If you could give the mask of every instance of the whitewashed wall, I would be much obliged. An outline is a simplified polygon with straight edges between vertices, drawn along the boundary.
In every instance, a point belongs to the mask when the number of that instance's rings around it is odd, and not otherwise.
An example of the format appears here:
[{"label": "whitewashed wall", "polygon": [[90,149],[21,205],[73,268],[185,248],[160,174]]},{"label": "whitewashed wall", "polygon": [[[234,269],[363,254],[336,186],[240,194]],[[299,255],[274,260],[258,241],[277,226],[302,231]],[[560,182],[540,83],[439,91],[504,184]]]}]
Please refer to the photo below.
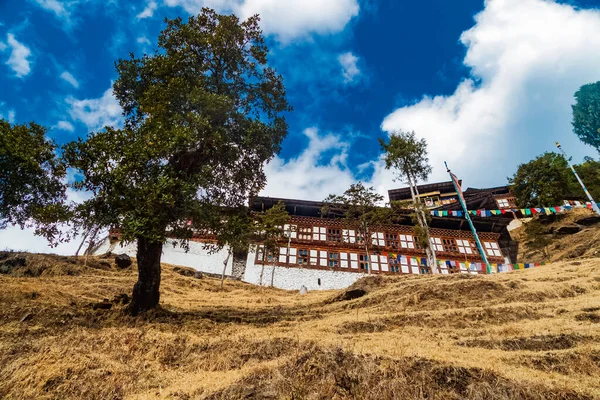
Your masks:
[{"label": "whitewashed wall", "polygon": [[[214,254],[208,254],[208,251],[204,249],[202,243],[194,242],[189,242],[189,251],[186,253],[185,249],[178,246],[173,247],[173,240],[169,239],[164,245],[161,261],[163,263],[190,267],[203,272],[215,274],[221,274],[223,269],[223,263],[227,257],[228,248],[226,247],[222,250]],[[136,257],[136,243],[131,243],[122,247],[119,242],[111,247],[108,238],[93,252],[97,255],[103,254],[109,251],[115,254],[125,253],[132,257]],[[233,257],[229,258],[225,274],[230,276],[232,273]]]},{"label": "whitewashed wall", "polygon": [[[361,273],[337,271],[320,270],[295,267],[285,267],[265,265],[262,280],[262,284],[266,286],[270,286],[273,277],[273,286],[278,288],[290,290],[298,290],[304,285],[308,290],[319,290],[342,289],[349,286],[359,279],[368,275]],[[255,264],[256,250],[252,247],[248,254],[243,281],[254,284],[261,285],[260,277],[262,265]]]}]

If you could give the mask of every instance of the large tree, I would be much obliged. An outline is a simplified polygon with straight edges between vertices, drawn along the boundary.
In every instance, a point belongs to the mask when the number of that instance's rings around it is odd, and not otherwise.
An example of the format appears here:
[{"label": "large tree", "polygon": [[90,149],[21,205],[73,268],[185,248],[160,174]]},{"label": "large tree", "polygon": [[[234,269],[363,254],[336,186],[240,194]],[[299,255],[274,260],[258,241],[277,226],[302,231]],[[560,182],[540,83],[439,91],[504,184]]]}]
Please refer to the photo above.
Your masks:
[{"label": "large tree", "polygon": [[76,188],[89,190],[94,196],[83,204],[99,222],[119,227],[124,241],[137,241],[138,280],[135,285],[129,310],[134,316],[159,304],[160,264],[163,243],[169,235],[187,239],[196,231],[218,234],[222,219],[216,216],[228,208],[240,206],[265,186],[264,166],[279,150],[287,131],[284,113],[291,109],[286,100],[282,78],[267,63],[267,49],[260,29],[258,15],[241,22],[235,15],[220,15],[205,7],[199,15],[185,22],[180,18],[168,21],[158,40],[159,49],[152,55],[119,60],[115,65],[119,76],[114,85],[114,93],[124,111],[124,125],[122,129],[108,128],[65,146],[65,159],[82,173],[83,178],[75,184]]},{"label": "large tree", "polygon": [[428,223],[430,218],[427,214],[425,205],[422,203],[418,189],[418,180],[427,181],[432,169],[429,163],[427,148],[427,143],[425,139],[417,139],[414,132],[393,131],[388,142],[380,138],[379,141],[382,149],[385,153],[384,158],[386,169],[393,169],[396,173],[396,179],[406,182],[409,186],[414,206],[414,219],[418,225],[417,234],[420,245],[424,247],[429,264],[433,273],[438,273],[435,252],[430,241]]},{"label": "large tree", "polygon": [[600,152],[600,82],[583,85],[575,94],[576,103],[572,106],[573,116],[573,128],[574,132],[583,142],[592,146]]},{"label": "large tree", "polygon": [[569,168],[566,160],[562,155],[552,152],[548,152],[524,164],[519,165],[517,172],[508,180],[517,199],[518,206],[526,208],[529,207],[542,207],[553,206],[563,202],[563,200],[571,198],[576,194],[585,195],[577,183],[572,172]]},{"label": "large tree", "polygon": [[53,244],[57,243],[60,238],[56,222],[67,219],[67,210],[63,205],[66,199],[66,186],[63,182],[66,172],[64,165],[57,159],[55,143],[47,138],[45,128],[32,122],[27,125],[11,124],[7,120],[0,119],[0,230],[9,225],[18,225],[22,228],[27,227],[35,227],[36,233],[45,236]]},{"label": "large tree", "polygon": [[[341,195],[330,194],[323,202],[321,212],[322,216],[343,217],[347,226],[352,228],[356,231],[357,237],[357,241],[364,249],[370,266],[370,255],[373,248],[378,246],[372,237],[375,227],[388,221],[391,216],[390,209],[381,207],[384,197],[375,191],[374,187],[367,187],[361,182],[352,185]],[[371,274],[371,267],[366,271]],[[350,238],[343,238],[349,242]]]}]

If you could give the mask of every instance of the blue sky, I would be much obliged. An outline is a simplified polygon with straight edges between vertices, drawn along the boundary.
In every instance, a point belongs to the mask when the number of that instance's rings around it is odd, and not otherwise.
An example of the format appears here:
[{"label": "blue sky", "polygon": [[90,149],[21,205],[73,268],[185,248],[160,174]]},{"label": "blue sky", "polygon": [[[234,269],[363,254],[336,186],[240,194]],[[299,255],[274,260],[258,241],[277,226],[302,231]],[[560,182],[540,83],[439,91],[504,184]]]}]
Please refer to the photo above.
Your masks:
[{"label": "blue sky", "polygon": [[519,164],[552,149],[557,138],[578,163],[585,155],[596,156],[595,151],[578,142],[570,127],[572,96],[580,85],[600,79],[600,1],[504,0],[419,0],[153,0],[120,1],[80,0],[0,0],[0,116],[21,124],[32,120],[51,128],[50,135],[61,144],[104,126],[120,124],[120,110],[110,91],[115,59],[152,51],[165,17],[188,16],[205,6],[244,17],[258,12],[271,51],[270,62],[283,76],[294,111],[288,117],[290,129],[281,153],[266,167],[268,182],[264,195],[322,200],[328,193],[339,193],[359,178],[373,185],[382,193],[403,183],[393,181],[394,175],[382,167],[377,139],[396,129],[412,130],[428,140],[433,171],[430,181],[445,180],[444,159],[469,187],[503,185]]}]

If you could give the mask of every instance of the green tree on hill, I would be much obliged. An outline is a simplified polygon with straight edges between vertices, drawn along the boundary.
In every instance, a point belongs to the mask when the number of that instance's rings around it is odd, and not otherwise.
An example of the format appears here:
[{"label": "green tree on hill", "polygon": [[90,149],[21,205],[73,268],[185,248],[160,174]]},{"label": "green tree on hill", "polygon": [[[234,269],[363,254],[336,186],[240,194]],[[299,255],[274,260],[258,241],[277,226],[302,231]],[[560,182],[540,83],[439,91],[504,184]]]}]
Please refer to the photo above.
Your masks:
[{"label": "green tree on hill", "polygon": [[0,229],[4,229],[9,225],[18,225],[22,228],[27,227],[35,227],[35,233],[46,237],[53,245],[62,240],[56,222],[67,219],[69,214],[64,206],[66,199],[66,186],[63,182],[67,171],[64,166],[58,159],[56,153],[56,145],[46,137],[46,128],[32,122],[28,125],[11,124],[4,119],[0,119]]},{"label": "green tree on hill", "polygon": [[578,136],[581,141],[595,148],[600,152],[600,81],[584,85],[575,93],[576,104],[572,106],[573,118],[572,124],[574,133]]},{"label": "green tree on hill", "polygon": [[235,15],[224,16],[204,7],[199,15],[183,22],[181,18],[170,20],[158,39],[159,50],[155,54],[119,60],[115,65],[119,76],[114,85],[114,93],[123,109],[125,120],[123,129],[108,128],[65,146],[65,160],[82,174],[82,179],[74,184],[75,188],[89,190],[94,196],[82,205],[95,220],[121,228],[124,241],[137,241],[138,280],[134,287],[129,311],[134,315],[154,307],[159,303],[160,265],[163,244],[170,234],[188,240],[194,231],[218,235],[222,225],[221,213],[227,208],[238,207],[246,203],[249,196],[256,195],[265,185],[264,165],[278,152],[288,129],[283,114],[291,109],[286,100],[282,78],[267,63],[267,49],[260,29],[258,15],[241,22]]},{"label": "green tree on hill", "polygon": [[519,165],[517,172],[508,180],[517,199],[518,206],[522,208],[552,206],[561,204],[563,200],[571,199],[575,196],[583,197],[584,194],[581,188],[577,183],[575,178],[566,161],[562,155],[552,152],[548,152],[527,163]]}]

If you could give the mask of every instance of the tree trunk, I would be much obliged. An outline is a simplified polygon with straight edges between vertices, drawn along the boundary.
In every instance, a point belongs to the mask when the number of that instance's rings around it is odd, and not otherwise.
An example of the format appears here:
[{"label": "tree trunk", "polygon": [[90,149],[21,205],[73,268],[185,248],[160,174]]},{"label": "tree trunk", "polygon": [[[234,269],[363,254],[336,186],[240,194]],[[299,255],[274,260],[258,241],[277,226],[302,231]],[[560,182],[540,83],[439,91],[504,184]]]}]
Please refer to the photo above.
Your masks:
[{"label": "tree trunk", "polygon": [[232,253],[232,250],[230,246],[227,257],[224,262],[221,279],[220,286],[221,290],[223,288],[226,270],[229,259]]},{"label": "tree trunk", "polygon": [[160,263],[161,259],[163,242],[152,242],[144,238],[138,238],[137,247],[138,280],[133,288],[132,300],[128,308],[129,313],[134,316],[140,313],[154,308],[158,305],[160,296],[159,292],[161,276],[161,267]]},{"label": "tree trunk", "polygon": [[77,250],[75,254],[75,257],[78,257],[81,249],[85,243],[90,232],[90,230],[86,231],[83,237],[83,239]]},{"label": "tree trunk", "polygon": [[367,271],[370,276],[372,269],[371,261],[370,256],[370,255],[368,247],[369,246],[365,244],[365,250],[367,257],[367,263],[368,267]]},{"label": "tree trunk", "polygon": [[432,247],[429,235],[429,231],[426,218],[424,212],[420,207],[420,199],[418,189],[416,183],[416,178],[414,182],[410,172],[406,171],[412,198],[415,205],[415,212],[417,216],[417,220],[422,229],[426,232],[428,242],[425,251],[427,259],[433,274],[439,273],[435,252]]},{"label": "tree trunk", "polygon": [[262,282],[263,280],[264,269],[266,256],[266,247],[263,247],[262,265],[261,266],[260,279],[259,286],[263,286]]}]

